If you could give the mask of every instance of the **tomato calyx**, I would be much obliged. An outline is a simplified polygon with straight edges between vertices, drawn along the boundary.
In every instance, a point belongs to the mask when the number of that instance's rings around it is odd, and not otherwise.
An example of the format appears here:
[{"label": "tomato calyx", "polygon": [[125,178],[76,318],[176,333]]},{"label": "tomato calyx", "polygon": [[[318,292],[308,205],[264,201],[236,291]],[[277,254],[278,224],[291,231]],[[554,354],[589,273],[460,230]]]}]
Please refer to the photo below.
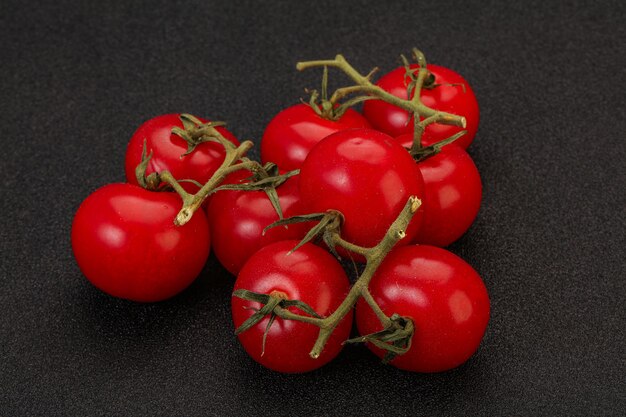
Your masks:
[{"label": "tomato calyx", "polygon": [[415,327],[413,322],[410,318],[401,316],[395,313],[389,317],[389,322],[387,327],[380,331],[350,339],[345,342],[349,344],[360,343],[371,343],[377,347],[386,351],[386,353],[382,361],[385,365],[397,356],[406,353],[410,348],[413,335],[415,331]]},{"label": "tomato calyx", "polygon": [[183,125],[183,128],[176,126],[172,128],[172,133],[178,136],[186,142],[188,147],[186,152],[181,155],[181,158],[193,152],[198,145],[205,142],[216,142],[221,143],[220,136],[222,135],[214,128],[226,126],[226,122],[214,121],[204,123],[196,117],[190,114],[184,113],[180,115],[180,119]]},{"label": "tomato calyx", "polygon": [[263,307],[257,310],[256,313],[243,323],[235,330],[235,334],[239,334],[247,330],[263,319],[267,314],[282,314],[282,311],[277,308],[278,307],[283,310],[291,307],[297,308],[312,317],[318,319],[323,318],[307,304],[299,300],[291,300],[287,298],[286,294],[278,291],[273,291],[268,294],[258,293],[243,289],[238,289],[231,295],[246,300],[256,302],[263,304]]},{"label": "tomato calyx", "polygon": [[435,143],[427,147],[417,146],[415,142],[413,143],[412,147],[408,149],[409,153],[412,155],[416,162],[420,162],[441,152],[442,148],[447,145],[452,143],[467,133],[467,130],[462,131],[458,132],[450,137]]},{"label": "tomato calyx", "polygon": [[[152,155],[152,150],[148,155],[147,148],[147,140],[143,142],[142,159],[135,171],[136,177],[140,186],[149,190],[158,191],[173,189],[182,198],[183,206],[174,220],[174,225],[181,226],[187,223],[214,189],[218,187],[228,175],[240,170],[249,170],[253,171],[260,166],[259,162],[248,159],[245,155],[253,146],[253,142],[246,140],[237,146],[223,136],[212,127],[209,127],[214,130],[214,136],[210,136],[207,140],[214,141],[222,145],[225,151],[225,156],[220,166],[207,181],[204,185],[192,180],[177,180],[170,172],[166,170],[145,175],[148,164]],[[200,189],[194,194],[189,193],[181,186],[179,182],[191,182],[197,185]]]},{"label": "tomato calyx", "polygon": [[341,224],[345,221],[342,213],[336,210],[329,210],[325,213],[315,213],[304,215],[299,215],[279,220],[267,226],[262,233],[264,233],[271,228],[279,226],[287,226],[291,224],[314,221],[318,221],[317,225],[313,226],[300,242],[289,252],[291,253],[307,243],[321,239],[327,246],[333,255],[339,259],[339,256],[336,250],[336,239],[340,237]]},{"label": "tomato calyx", "polygon": [[[139,186],[149,191],[171,191],[173,187],[162,179],[160,173],[156,172],[146,175],[147,168],[153,155],[153,150],[148,155],[147,150],[147,142],[144,138],[141,161],[137,166],[135,170],[136,178]],[[193,179],[180,179],[176,182],[187,182],[192,183],[200,189],[203,185]],[[172,178],[171,174],[169,174]]]},{"label": "tomato calyx", "polygon": [[251,167],[252,176],[240,183],[222,185],[212,190],[210,193],[211,194],[224,190],[237,191],[264,191],[280,219],[283,219],[283,214],[276,188],[285,183],[290,178],[299,174],[299,170],[294,170],[281,174],[277,165],[269,161],[266,165],[257,164]]},{"label": "tomato calyx", "polygon": [[414,47],[412,51],[412,56],[418,65],[417,69],[411,67],[410,63],[404,54],[400,55],[403,66],[405,69],[405,78],[409,78],[411,80],[407,85],[407,97],[411,98],[418,80],[419,69],[424,68],[427,72],[422,83],[422,88],[430,90],[443,86],[461,87],[464,93],[467,91],[465,83],[436,83],[436,79],[434,74],[427,70],[427,64],[424,53]]},{"label": "tomato calyx", "polygon": [[[343,98],[346,94],[343,92],[347,89],[351,89],[360,90],[359,86],[346,87],[336,90],[330,98],[328,96],[328,66],[324,66],[322,79],[321,92],[321,100],[319,100],[320,94],[317,90],[304,90],[311,95],[308,103],[303,101],[304,104],[308,104],[317,115],[325,119],[333,121],[338,121],[350,107],[367,100],[373,99],[374,97],[367,95],[356,96],[340,104],[339,100]],[[367,77],[371,77],[379,68],[374,68]]]},{"label": "tomato calyx", "polygon": [[263,335],[262,342],[262,355],[264,354],[267,335],[277,316],[287,320],[293,313],[287,310],[289,307],[295,307],[309,316],[297,315],[304,321],[307,317],[311,320],[321,320],[322,318],[311,306],[299,300],[292,300],[288,299],[286,294],[279,291],[273,291],[268,294],[257,293],[243,289],[238,289],[231,295],[242,299],[259,303],[263,305],[260,309],[249,307],[255,310],[255,313],[245,321],[235,330],[235,334],[237,335],[253,327],[267,316],[270,316]]}]

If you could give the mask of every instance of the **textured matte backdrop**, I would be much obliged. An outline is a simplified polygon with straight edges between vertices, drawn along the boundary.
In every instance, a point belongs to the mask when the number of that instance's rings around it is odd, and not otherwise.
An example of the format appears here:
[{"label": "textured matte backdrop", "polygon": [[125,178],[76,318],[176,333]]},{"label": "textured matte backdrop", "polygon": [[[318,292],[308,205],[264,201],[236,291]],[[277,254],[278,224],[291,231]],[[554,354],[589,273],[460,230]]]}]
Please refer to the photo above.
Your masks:
[{"label": "textured matte backdrop", "polygon": [[[0,415],[7,415],[537,415],[623,415],[626,411],[625,327],[625,70],[624,2],[521,2],[511,6],[499,1],[325,2],[198,1],[112,2],[30,2],[3,0],[0,4],[0,140],[2,144],[0,218]],[[328,58],[341,51],[362,72],[376,65],[390,71],[414,45],[423,49],[430,61],[456,69],[470,81],[479,99],[482,115],[478,136],[470,149],[484,180],[484,203],[474,227],[450,249],[470,262],[483,277],[492,299],[492,318],[480,350],[468,363],[453,371],[432,375],[409,374],[383,365],[363,347],[347,347],[335,362],[311,374],[291,376],[269,372],[249,360],[233,335],[229,306],[232,280],[212,257],[203,273],[187,291],[167,302],[145,305],[116,300],[99,292],[82,277],[71,254],[69,235],[73,214],[82,200],[100,185],[123,180],[123,156],[128,138],[142,121],[165,112],[187,112],[229,122],[230,129],[241,138],[259,139],[269,118],[303,96],[303,86],[318,86],[319,72],[296,73],[296,60]]]}]

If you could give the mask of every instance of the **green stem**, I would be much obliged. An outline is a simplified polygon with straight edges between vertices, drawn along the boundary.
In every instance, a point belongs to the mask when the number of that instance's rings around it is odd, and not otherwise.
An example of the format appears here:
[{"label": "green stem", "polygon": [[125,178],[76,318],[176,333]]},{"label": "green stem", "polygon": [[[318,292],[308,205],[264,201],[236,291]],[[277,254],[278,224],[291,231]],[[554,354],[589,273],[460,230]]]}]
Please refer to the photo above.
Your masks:
[{"label": "green stem", "polygon": [[[382,240],[375,246],[371,248],[364,248],[348,242],[338,236],[338,231],[333,232],[332,242],[348,250],[361,254],[366,260],[365,268],[342,302],[329,316],[322,318],[309,306],[298,300],[286,300],[285,294],[275,291],[268,294],[261,294],[239,289],[232,294],[243,299],[264,303],[265,307],[238,328],[236,332],[246,331],[249,327],[256,324],[264,315],[271,314],[272,319],[276,316],[286,320],[293,320],[313,325],[319,327],[319,333],[314,345],[309,354],[313,358],[318,358],[322,352],[324,347],[334,330],[355,305],[361,296],[371,307],[385,329],[390,329],[394,322],[392,317],[387,316],[373,298],[368,289],[369,284],[375,273],[387,255],[399,241],[405,237],[405,231],[414,215],[422,203],[417,197],[412,196],[408,200],[401,212],[391,225]],[[298,314],[288,310],[289,306],[295,306],[309,315]],[[285,300],[285,304],[281,306],[281,300]]]},{"label": "green stem", "polygon": [[239,162],[244,156],[248,150],[253,147],[253,142],[249,141],[244,141],[238,147],[229,146],[227,143],[233,144],[218,133],[217,139],[224,147],[226,154],[224,159],[220,167],[195,195],[189,195],[186,199],[184,194],[180,194],[183,200],[183,206],[175,218],[174,222],[177,226],[181,226],[187,223],[202,203],[210,194],[214,189],[222,183],[226,176],[236,171],[244,169],[253,169],[260,164],[255,161],[246,160]]},{"label": "green stem", "polygon": [[[366,291],[371,280],[374,274],[386,256],[396,244],[400,240],[405,237],[405,231],[413,216],[421,204],[421,201],[415,197],[410,197],[402,211],[387,231],[384,237],[379,244],[368,250],[362,251],[366,259],[366,267],[350,290],[347,296],[335,311],[329,316],[321,320],[319,324],[320,330],[316,341],[310,353],[311,358],[318,358],[320,355],[326,343],[334,330],[341,321],[351,310],[358,299]],[[341,239],[336,241],[340,246],[345,242]],[[352,244],[344,248],[349,249]]]},{"label": "green stem", "polygon": [[425,105],[418,99],[415,103],[411,100],[402,99],[371,83],[369,79],[370,74],[364,76],[351,66],[342,55],[337,55],[334,60],[319,60],[298,62],[296,66],[297,70],[301,71],[310,68],[325,66],[339,68],[358,85],[364,88],[360,91],[364,91],[370,93],[387,102],[403,109],[412,114],[416,112],[423,117],[430,117],[437,113],[441,114],[439,122],[445,124],[462,127],[466,127],[466,120],[464,117],[444,112],[439,112]]},{"label": "green stem", "polygon": [[341,238],[338,233],[334,233],[332,239],[334,244],[340,246],[348,251],[356,253],[364,257],[367,257],[367,255],[371,250],[371,249],[359,246],[345,240]]},{"label": "green stem", "polygon": [[174,190],[174,191],[178,193],[183,201],[183,204],[190,203],[193,197],[193,194],[188,193],[173,176],[169,171],[163,171],[158,174],[161,181],[166,183],[170,185]]},{"label": "green stem", "polygon": [[[415,85],[413,91],[413,96],[410,101],[417,106],[421,101],[421,92],[425,79],[428,74],[428,72],[425,66],[419,68],[417,77]],[[421,125],[420,120],[420,112],[413,112],[414,131],[414,135],[412,149],[420,150],[422,146],[421,143],[421,138],[425,129],[425,127]],[[437,112],[429,117],[432,117],[436,115],[441,113]]]},{"label": "green stem", "polygon": [[387,328],[391,325],[391,321],[388,316],[384,313],[380,307],[373,298],[368,288],[362,288],[361,295],[368,304],[372,309],[380,321],[383,328]]},{"label": "green stem", "polygon": [[315,317],[306,316],[299,314],[291,312],[291,311],[280,306],[276,306],[273,311],[279,317],[283,319],[292,320],[298,321],[314,325],[319,327],[323,326],[324,319],[320,319]]}]

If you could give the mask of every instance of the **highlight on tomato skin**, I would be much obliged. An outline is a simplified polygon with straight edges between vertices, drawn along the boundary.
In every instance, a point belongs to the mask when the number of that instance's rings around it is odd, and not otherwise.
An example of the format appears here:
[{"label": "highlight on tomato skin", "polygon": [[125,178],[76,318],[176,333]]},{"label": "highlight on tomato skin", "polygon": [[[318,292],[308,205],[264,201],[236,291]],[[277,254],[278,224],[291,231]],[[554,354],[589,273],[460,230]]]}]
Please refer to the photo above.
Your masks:
[{"label": "highlight on tomato skin", "polygon": [[[455,142],[460,147],[466,149],[472,143],[478,129],[480,115],[478,103],[475,94],[470,85],[461,75],[450,69],[438,65],[428,64],[427,68],[434,77],[434,82],[437,86],[430,88],[422,88],[420,97],[423,104],[433,109],[465,117],[467,124],[465,128],[437,123],[427,126],[422,139],[422,145],[428,146],[452,136],[462,130],[467,130],[466,134]],[[413,132],[413,123],[408,112],[385,101],[375,99],[366,101],[363,106],[363,114],[373,127],[394,137]],[[382,76],[375,84],[396,97],[405,99],[409,98],[407,87],[411,80],[406,75],[406,68],[399,67]],[[409,67],[413,70],[417,70],[419,66],[415,64]]]},{"label": "highlight on tomato skin", "polygon": [[[444,249],[426,245],[411,245],[395,248],[385,259],[370,282],[369,290],[374,299],[388,316],[394,313],[410,318],[414,322],[415,330],[409,351],[394,358],[389,364],[400,369],[416,372],[442,372],[456,367],[467,361],[477,350],[486,330],[490,313],[490,302],[485,285],[476,271],[459,257]],[[369,306],[361,298],[356,305],[356,322],[360,335],[366,335],[382,330],[378,319]],[[382,359],[384,352],[368,342],[367,347]]]},{"label": "highlight on tomato skin", "polygon": [[[349,292],[350,283],[340,263],[325,250],[311,243],[307,243],[289,255],[289,253],[300,241],[288,240],[271,244],[262,248],[249,259],[240,271],[234,286],[234,290],[243,289],[263,294],[268,294],[274,291],[284,293],[288,298],[303,301],[322,317],[330,314],[338,307]],[[267,333],[265,345],[263,351],[263,337],[269,321],[268,316],[251,328],[237,335],[241,344],[250,357],[260,364],[275,371],[287,373],[299,373],[312,371],[328,363],[338,355],[343,347],[343,342],[348,339],[352,326],[353,314],[351,310],[339,324],[326,344],[319,358],[313,359],[309,354],[319,334],[319,328],[315,325],[277,317]],[[231,304],[234,327],[237,328],[261,307],[260,303],[253,302],[234,297]],[[302,313],[291,306],[293,313]]]},{"label": "highlight on tomato skin", "polygon": [[[200,143],[190,154],[183,156],[189,149],[186,141],[172,132],[173,127],[184,128],[180,114],[165,114],[150,119],[143,123],[132,136],[127,147],[125,158],[125,171],[127,183],[138,185],[135,173],[136,166],[141,162],[144,142],[148,153],[152,152],[152,156],[146,170],[146,175],[167,170],[178,180],[187,179],[194,180],[202,184],[206,183],[221,164],[226,154],[221,144],[213,142]],[[237,138],[224,127],[220,126],[215,129],[223,136],[234,144],[239,145]],[[193,193],[198,192],[198,185],[183,181],[180,185],[188,192]],[[207,123],[207,119],[197,118],[200,122]]]},{"label": "highlight on tomato skin", "polygon": [[84,275],[95,287],[112,296],[138,302],[156,302],[170,298],[187,288],[200,273],[206,262],[210,251],[210,239],[207,219],[203,212],[197,212],[185,226],[175,226],[173,220],[181,206],[180,196],[170,192],[152,192],[135,185],[118,183],[104,186],[95,191],[82,202],[74,217],[71,233],[72,249],[79,267]]},{"label": "highlight on tomato skin", "polygon": [[320,141],[331,134],[344,130],[355,128],[371,128],[369,122],[359,113],[353,109],[349,109],[337,120],[327,119],[317,114],[310,105],[302,103],[287,108],[278,113],[266,126],[260,145],[261,159],[263,163],[270,162],[276,163],[281,170],[288,171],[300,168],[311,149]]}]

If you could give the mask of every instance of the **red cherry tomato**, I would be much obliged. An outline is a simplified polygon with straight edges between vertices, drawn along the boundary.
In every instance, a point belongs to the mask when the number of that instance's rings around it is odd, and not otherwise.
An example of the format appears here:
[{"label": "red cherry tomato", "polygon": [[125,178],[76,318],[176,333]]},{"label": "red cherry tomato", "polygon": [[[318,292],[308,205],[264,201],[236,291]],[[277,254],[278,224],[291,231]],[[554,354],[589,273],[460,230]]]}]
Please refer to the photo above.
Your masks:
[{"label": "red cherry tomato", "polygon": [[[466,151],[452,143],[443,147],[439,153],[420,161],[417,165],[423,177],[424,183],[424,198],[422,204],[424,212],[422,224],[414,241],[420,243],[443,247],[453,243],[467,231],[474,221],[479,211],[482,195],[482,188],[480,175],[472,159]],[[406,147],[410,147],[412,143],[412,134],[400,135],[396,140]]]},{"label": "red cherry tomato", "polygon": [[[421,97],[422,103],[433,109],[446,112],[465,117],[467,122],[467,133],[455,142],[459,147],[467,148],[474,139],[479,124],[479,107],[473,91],[465,79],[457,73],[447,68],[435,65],[427,65],[428,70],[435,76],[435,84],[441,84],[432,88],[422,88]],[[405,133],[413,133],[413,122],[406,111],[381,100],[369,100],[364,103],[363,114],[375,128],[395,137]],[[411,80],[405,76],[405,67],[400,67],[382,76],[376,84],[383,89],[400,98],[408,99],[407,86]],[[462,128],[435,123],[428,126],[425,131],[422,138],[422,145],[427,146],[447,138],[462,130]],[[418,65],[412,65],[411,69],[417,69]]]},{"label": "red cherry tomato", "polygon": [[142,302],[154,302],[172,297],[187,287],[201,271],[209,254],[210,242],[207,220],[204,212],[197,212],[187,224],[181,227],[174,226],[173,221],[181,206],[181,200],[177,194],[165,192],[151,192],[132,184],[110,184],[97,190],[85,199],[77,211],[73,223],[71,237],[74,254],[80,269],[89,281],[104,292],[116,297]]},{"label": "red cherry tomato", "polygon": [[[384,236],[391,223],[395,220],[411,196],[423,197],[423,180],[415,162],[405,149],[386,134],[370,129],[353,129],[339,132],[327,137],[312,149],[301,168],[300,177],[300,193],[303,206],[310,212],[324,212],[330,209],[339,210],[344,216],[344,222],[342,226],[342,236],[345,240],[364,247],[375,246]],[[407,243],[416,235],[421,218],[421,208],[414,217],[406,231],[406,238],[399,241]]]},{"label": "red cherry tomato", "polygon": [[[374,299],[388,316],[394,313],[410,318],[414,322],[415,330],[409,351],[393,359],[390,364],[404,370],[419,372],[440,372],[456,367],[465,362],[476,351],[485,332],[489,317],[490,305],[488,295],[482,280],[473,268],[459,257],[441,248],[423,245],[412,245],[394,249],[385,259],[370,282],[369,289]],[[367,303],[361,299],[357,302],[356,317],[358,329],[361,335],[371,334],[382,329],[380,322]],[[368,347],[380,357],[384,355],[383,351],[368,343]]]},{"label": "red cherry tomato", "polygon": [[[181,156],[187,152],[188,147],[186,142],[180,137],[171,133],[173,127],[184,127],[179,114],[166,114],[151,119],[142,124],[132,137],[127,148],[125,160],[125,166],[126,178],[129,183],[138,185],[135,173],[136,166],[140,163],[145,139],[148,154],[152,150],[152,157],[147,167],[146,174],[168,170],[177,179],[190,179],[195,180],[202,184],[206,183],[221,164],[225,156],[225,152],[221,144],[213,142],[205,142],[198,145],[189,155]],[[233,135],[223,127],[216,127],[217,131],[237,146],[239,143]],[[194,193],[198,191],[198,186],[188,182],[182,182],[181,185],[187,192]],[[203,123],[208,122],[203,119],[198,119]]]},{"label": "red cherry tomato", "polygon": [[282,111],[271,120],[267,126],[261,142],[261,158],[263,162],[274,162],[281,170],[288,171],[300,168],[304,160],[313,146],[327,136],[336,132],[352,128],[370,128],[369,123],[362,115],[353,109],[349,109],[336,121],[326,119],[320,116],[308,104],[297,104]]},{"label": "red cherry tomato", "polygon": [[[307,304],[323,317],[332,313],[341,303],[349,291],[350,284],[341,266],[334,257],[319,247],[309,243],[290,254],[287,253],[294,248],[298,241],[281,241],[266,246],[253,255],[244,266],[236,280],[234,290],[246,289],[254,292],[268,294],[275,291],[285,294],[288,299],[297,299]],[[349,338],[352,325],[352,311],[337,326],[318,359],[314,359],[309,356],[319,332],[319,328],[313,325],[292,320],[284,320],[277,317],[267,333],[265,349],[263,353],[263,336],[269,320],[267,316],[254,326],[238,335],[240,342],[248,354],[256,361],[262,365],[276,371],[290,373],[306,372],[321,367],[337,356],[342,348],[342,343]],[[232,311],[233,321],[236,328],[256,312],[252,308],[260,308],[262,304],[232,297]],[[294,313],[303,314],[299,309],[289,307]]]},{"label": "red cherry tomato", "polygon": [[[264,191],[233,191],[225,190],[218,192],[212,196],[207,211],[212,240],[213,250],[221,264],[231,273],[237,275],[247,260],[251,256],[261,248],[271,243],[282,240],[301,240],[311,227],[305,223],[298,223],[287,226],[280,226],[269,229],[263,234],[264,228],[280,219],[267,195]],[[276,188],[283,214],[287,218],[302,213],[299,205],[298,176],[294,176]],[[228,177],[227,182],[236,183],[252,175],[248,172],[238,172]]]}]

